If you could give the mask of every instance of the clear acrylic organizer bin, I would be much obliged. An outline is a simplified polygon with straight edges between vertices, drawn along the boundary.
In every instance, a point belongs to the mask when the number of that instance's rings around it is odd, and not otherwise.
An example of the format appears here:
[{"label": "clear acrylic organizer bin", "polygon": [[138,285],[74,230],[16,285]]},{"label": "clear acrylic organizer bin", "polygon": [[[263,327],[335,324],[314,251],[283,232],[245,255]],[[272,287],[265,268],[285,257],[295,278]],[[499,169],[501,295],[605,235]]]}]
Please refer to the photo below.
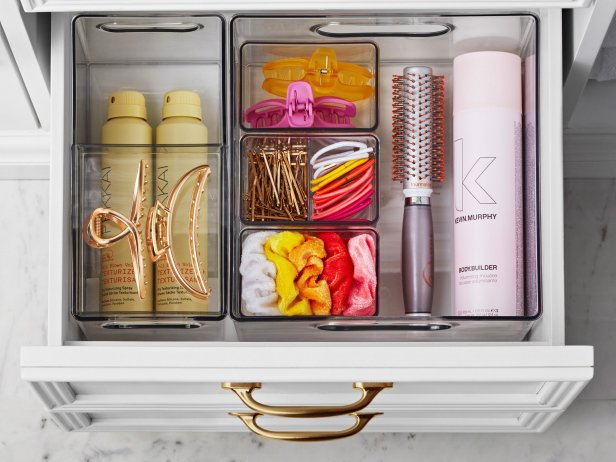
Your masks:
[{"label": "clear acrylic organizer bin", "polygon": [[[329,227],[318,228],[278,228],[248,228],[243,231],[239,239],[240,253],[242,257],[240,265],[240,272],[237,276],[237,286],[242,295],[239,311],[235,313],[238,319],[252,318],[267,321],[279,322],[290,319],[278,311],[277,304],[268,303],[273,309],[268,306],[264,309],[252,309],[247,305],[254,300],[254,296],[243,293],[247,287],[247,278],[252,279],[248,282],[252,284],[262,280],[263,274],[262,268],[257,266],[254,256],[255,247],[265,250],[260,241],[251,243],[248,250],[244,252],[246,242],[250,236],[255,237],[258,232],[266,232],[268,236],[276,236],[286,232],[292,232],[295,236],[301,235],[307,240],[302,243],[309,246],[308,239],[323,240],[325,235],[335,235],[340,237],[344,242],[345,249],[351,252],[351,247],[347,247],[350,240],[354,238],[365,237],[371,239],[375,246],[375,261],[371,268],[375,275],[374,283],[377,289],[372,297],[360,309],[365,312],[360,315],[347,312],[332,316],[339,319],[348,319],[352,316],[356,318],[371,318],[378,315],[378,234],[371,228],[354,227],[354,229]],[[313,320],[318,317],[324,319],[331,316],[313,312],[312,314],[296,315],[292,319]],[[339,254],[331,251],[324,245],[326,251],[320,259],[323,263],[327,272],[328,259],[332,258],[336,259]],[[333,291],[329,300],[331,303],[330,309],[335,310],[337,305]],[[297,260],[306,260],[306,267],[316,264],[305,257],[297,256]],[[322,297],[308,297],[304,299],[309,301],[312,306],[312,300],[316,300],[322,303]],[[308,251],[313,257],[315,252]],[[247,271],[246,275],[242,274],[242,270]],[[261,297],[264,294],[257,291]],[[301,271],[298,279],[302,278]],[[337,272],[330,272],[331,276]],[[370,314],[364,313],[370,310]]]},{"label": "clear acrylic organizer bin", "polygon": [[[225,248],[226,164],[224,153],[225,131],[225,33],[223,17],[211,15],[79,15],[72,20],[73,94],[73,124],[71,154],[73,209],[73,293],[71,310],[87,340],[222,340],[224,331],[222,321],[226,314]],[[207,145],[101,145],[101,130],[106,121],[108,100],[112,91],[139,91],[145,98],[147,121],[154,134],[162,118],[163,98],[168,91],[189,90],[200,97],[203,124],[207,127]],[[144,266],[161,269],[148,274],[143,293],[151,294],[152,302],[143,303],[140,294],[126,288],[137,283],[132,258],[126,258],[131,249],[128,235],[106,248],[94,248],[87,223],[95,210],[106,206],[105,180],[110,163],[117,176],[123,175],[135,184],[142,159],[144,168],[143,207],[137,216],[132,214],[133,188],[114,210],[130,222],[133,217],[139,224],[136,231],[143,232],[147,226],[148,214],[161,199],[153,218],[154,244],[146,242],[145,233],[141,238],[140,248]],[[191,174],[177,191],[175,212],[168,213],[164,207],[170,207],[168,195],[180,176],[198,165],[209,166],[208,178],[199,177],[204,171]],[[116,216],[116,225],[108,214],[99,216],[92,226],[100,232],[106,226],[105,239],[128,226]],[[202,209],[194,216],[185,201],[195,190],[199,179],[206,189],[195,201]],[[169,161],[175,173],[169,181],[159,168]],[[113,251],[123,256],[120,267],[109,268]],[[108,289],[123,277],[127,282],[122,290]],[[194,217],[199,228],[189,232],[188,216]],[[173,270],[168,259],[170,253],[175,255],[177,274]],[[178,276],[193,288],[194,293],[178,284]],[[195,253],[189,242],[191,232],[198,246]],[[204,286],[212,290],[205,302]],[[174,222],[168,233],[166,219]],[[156,294],[157,287],[165,287],[163,294]]]},{"label": "clear acrylic organizer bin", "polygon": [[[240,172],[233,184],[233,267],[231,311],[240,341],[351,341],[490,342],[523,341],[542,313],[540,268],[538,164],[539,156],[535,134],[537,111],[537,72],[536,61],[537,19],[531,15],[497,15],[465,16],[448,14],[429,16],[349,16],[343,15],[295,16],[237,16],[231,24],[233,62],[232,83],[233,105],[232,128],[232,167]],[[378,235],[378,315],[366,318],[282,316],[249,316],[242,310],[240,265],[243,239],[246,233],[267,230],[296,230],[316,234],[321,230],[334,228],[339,232],[354,232],[358,224],[339,222],[262,223],[245,219],[245,144],[256,137],[299,137],[311,142],[321,136],[328,138],[345,138],[344,130],[330,130],[325,134],[302,130],[281,129],[274,133],[269,130],[247,128],[242,119],[246,106],[263,97],[261,67],[265,61],[275,58],[277,48],[283,53],[297,45],[338,47],[359,42],[375,44],[378,74],[376,127],[367,126],[359,136],[374,136],[379,144],[378,169],[378,209],[374,215],[373,229]],[[523,108],[524,294],[525,316],[507,317],[456,317],[453,306],[453,168],[452,101],[453,59],[459,54],[482,50],[508,51],[522,57]],[[434,298],[431,316],[410,317],[404,314],[401,274],[401,235],[404,200],[401,184],[392,180],[392,76],[402,74],[404,67],[414,65],[431,66],[435,74],[445,76],[445,182],[435,184],[432,199],[434,227]],[[264,43],[270,56],[264,58]]]},{"label": "clear acrylic organizer bin", "polygon": [[[350,223],[359,226],[371,225],[378,220],[378,174],[379,146],[378,140],[373,136],[357,135],[337,136],[321,135],[298,135],[288,136],[273,134],[270,136],[250,135],[243,138],[241,144],[241,183],[243,203],[241,217],[246,226],[252,223],[276,225],[307,222],[318,224]],[[371,178],[366,187],[375,192],[368,198],[369,203],[365,208],[333,220],[327,216],[320,217],[316,214],[315,195],[311,189],[311,180],[316,178],[313,163],[315,154],[327,147],[346,142],[356,143],[367,147],[370,151],[367,158],[370,163]],[[292,189],[292,206],[289,211],[277,208],[277,197],[271,194],[268,198],[269,211],[263,206],[265,191],[262,191],[264,185],[271,187],[272,183],[279,184],[276,190],[289,195]],[[358,148],[343,145],[325,154],[349,152]],[[339,204],[358,196],[362,190],[352,191],[337,202]],[[288,176],[294,177],[289,182]]]},{"label": "clear acrylic organizer bin", "polygon": [[[75,294],[73,313],[91,336],[112,330],[129,332],[113,335],[152,334],[148,330],[157,330],[159,339],[168,339],[175,335],[200,337],[218,332],[217,322],[225,315],[221,265],[222,243],[221,229],[222,219],[220,172],[221,146],[149,146],[77,145],[74,154],[74,246],[76,250],[74,281]],[[179,158],[187,175],[184,183],[169,184],[157,182],[157,168],[171,153]],[[130,182],[136,189],[122,195],[122,205],[113,207],[114,216],[103,212],[108,209],[107,185],[112,178],[116,181]],[[137,273],[133,255],[139,255],[143,269],[143,296],[139,293]],[[192,294],[180,284],[171,266],[170,253],[174,257],[178,273],[198,294]],[[102,239],[110,240],[130,229],[135,230],[111,245],[97,246]],[[197,252],[199,263],[193,263],[190,243],[194,240],[198,243]],[[197,282],[197,271],[204,276],[205,287]],[[152,255],[157,247],[162,257],[155,262]],[[188,208],[196,197],[196,207],[194,215]],[[192,235],[190,227],[194,216],[197,227]],[[188,172],[203,166],[204,178],[199,177],[200,171]],[[142,179],[137,178],[142,168]],[[138,252],[131,251],[134,244]]]},{"label": "clear acrylic organizer bin", "polygon": [[[240,47],[240,64],[242,127],[246,130],[274,130],[282,128],[310,130],[331,129],[363,131],[374,129],[378,123],[378,55],[376,46],[368,42],[346,43],[301,43],[266,42],[245,42]],[[273,114],[274,120],[264,114],[267,109],[290,113],[295,111],[298,117],[303,114],[308,94],[313,104],[314,123],[306,125],[304,120],[287,125]],[[339,115],[329,114],[325,109],[329,104],[337,108],[345,107],[343,121]],[[292,93],[288,92],[295,81],[301,81],[305,92]],[[341,87],[354,89],[343,93],[336,90]],[[294,107],[282,110],[286,102]],[[320,125],[319,120],[324,120],[327,126]],[[273,128],[268,123],[278,123]],[[251,113],[260,118],[250,117]]]}]

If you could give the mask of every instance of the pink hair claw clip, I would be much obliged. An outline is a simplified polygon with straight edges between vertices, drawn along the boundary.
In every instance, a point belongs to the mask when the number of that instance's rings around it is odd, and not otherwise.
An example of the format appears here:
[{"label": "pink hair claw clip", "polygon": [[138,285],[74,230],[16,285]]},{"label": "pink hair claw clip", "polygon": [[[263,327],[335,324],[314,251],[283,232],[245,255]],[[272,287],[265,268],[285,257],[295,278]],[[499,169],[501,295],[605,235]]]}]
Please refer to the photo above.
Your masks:
[{"label": "pink hair claw clip", "polygon": [[315,98],[309,83],[300,81],[290,83],[287,89],[287,100],[277,99],[266,100],[255,104],[244,112],[244,122],[253,128],[355,128],[350,119],[356,115],[356,108],[353,103],[336,97],[325,97]]}]

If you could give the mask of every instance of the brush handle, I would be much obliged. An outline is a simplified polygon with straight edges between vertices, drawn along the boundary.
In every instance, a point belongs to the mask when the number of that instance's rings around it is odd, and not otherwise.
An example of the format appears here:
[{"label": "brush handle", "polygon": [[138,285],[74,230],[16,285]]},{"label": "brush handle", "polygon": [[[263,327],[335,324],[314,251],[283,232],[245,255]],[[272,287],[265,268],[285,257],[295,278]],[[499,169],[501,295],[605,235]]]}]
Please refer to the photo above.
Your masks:
[{"label": "brush handle", "polygon": [[432,306],[433,292],[433,281],[434,277],[433,262],[434,249],[433,244],[433,223],[430,203],[428,197],[407,197],[405,202],[402,235],[402,263],[403,295],[406,314],[421,314],[430,315]]}]

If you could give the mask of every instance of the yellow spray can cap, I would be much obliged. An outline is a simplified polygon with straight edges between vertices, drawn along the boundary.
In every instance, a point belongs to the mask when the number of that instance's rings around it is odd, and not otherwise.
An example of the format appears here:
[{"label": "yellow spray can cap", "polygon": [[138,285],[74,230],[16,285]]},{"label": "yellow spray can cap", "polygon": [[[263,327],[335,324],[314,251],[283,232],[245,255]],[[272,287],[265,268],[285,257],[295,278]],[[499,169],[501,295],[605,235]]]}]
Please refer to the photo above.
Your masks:
[{"label": "yellow spray can cap", "polygon": [[108,100],[108,105],[107,120],[119,117],[133,117],[147,120],[147,112],[145,103],[145,99],[142,93],[135,91],[118,91],[110,93]]},{"label": "yellow spray can cap", "polygon": [[165,94],[162,114],[162,118],[165,119],[171,117],[192,117],[202,121],[201,101],[198,94],[192,91],[183,90],[169,91]]}]

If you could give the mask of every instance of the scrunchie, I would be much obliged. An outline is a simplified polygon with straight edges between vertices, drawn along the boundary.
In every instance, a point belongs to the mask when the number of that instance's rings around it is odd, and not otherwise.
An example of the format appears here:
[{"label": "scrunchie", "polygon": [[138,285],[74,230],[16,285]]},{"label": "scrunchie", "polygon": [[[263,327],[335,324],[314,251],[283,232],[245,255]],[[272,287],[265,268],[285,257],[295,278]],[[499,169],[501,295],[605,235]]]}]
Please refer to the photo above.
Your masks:
[{"label": "scrunchie", "polygon": [[353,281],[353,263],[347,249],[345,242],[337,233],[328,232],[319,234],[319,238],[323,240],[327,254],[324,264],[324,269],[321,277],[327,282],[330,290],[332,301],[331,315],[342,315],[347,306],[347,302]]},{"label": "scrunchie", "polygon": [[265,255],[275,266],[277,272],[275,282],[276,290],[278,294],[278,308],[281,313],[288,316],[301,315],[310,316],[312,313],[309,301],[301,296],[295,282],[298,272],[295,266],[289,259],[289,253],[296,247],[302,244],[305,239],[303,235],[296,232],[284,231],[270,237],[266,242],[264,246]]},{"label": "scrunchie", "polygon": [[248,313],[258,315],[268,315],[275,316],[280,314],[277,305],[278,296],[275,285],[276,269],[273,263],[266,259],[263,247],[266,241],[276,233],[270,232],[258,232],[247,236],[242,243],[242,254],[240,267],[239,269],[242,276],[242,284],[241,295],[244,302],[244,308]]},{"label": "scrunchie", "polygon": [[326,256],[324,244],[322,240],[312,236],[306,235],[305,242],[292,250],[289,254],[289,259],[295,266],[299,272],[299,276],[296,282],[301,296],[309,300],[312,314],[317,315],[329,315],[331,310],[331,301],[330,290],[325,280],[319,278],[323,271],[324,267],[323,260]]},{"label": "scrunchie", "polygon": [[376,256],[375,243],[373,237],[369,234],[362,234],[351,238],[348,242],[348,250],[354,265],[353,276],[353,282],[348,299],[347,307],[344,311],[344,316],[370,316],[375,313],[377,280],[376,273]]}]

